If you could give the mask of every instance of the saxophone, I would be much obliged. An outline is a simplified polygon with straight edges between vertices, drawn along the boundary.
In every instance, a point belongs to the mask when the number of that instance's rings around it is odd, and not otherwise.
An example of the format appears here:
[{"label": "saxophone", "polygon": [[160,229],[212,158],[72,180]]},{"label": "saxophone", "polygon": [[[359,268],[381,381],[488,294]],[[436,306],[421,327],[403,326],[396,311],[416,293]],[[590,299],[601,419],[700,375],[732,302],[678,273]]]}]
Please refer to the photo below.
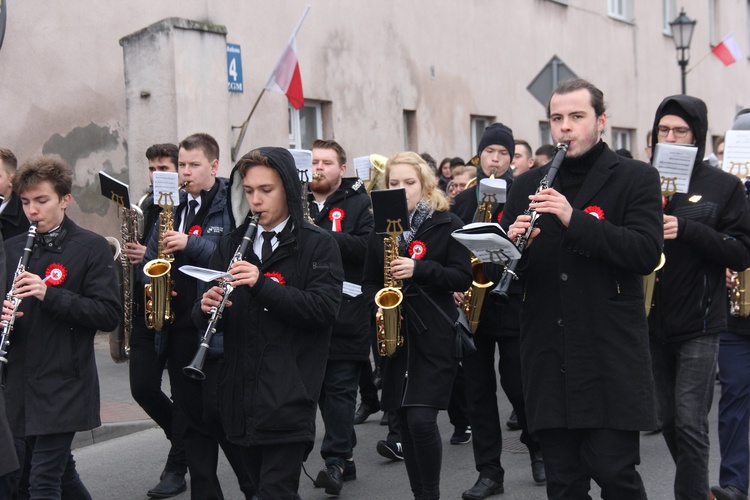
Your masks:
[{"label": "saxophone", "polygon": [[[130,262],[124,252],[116,252],[113,249],[114,259],[119,260],[122,268],[121,287],[121,296],[123,307],[123,320],[118,328],[110,333],[110,355],[115,363],[121,363],[129,360],[130,344],[130,339],[133,327],[134,286],[135,284],[134,267]],[[131,204],[131,208],[119,207],[119,214],[121,221],[121,248],[128,243],[137,243],[143,234],[143,213],[139,205],[140,204]]]},{"label": "saxophone", "polygon": [[147,328],[161,330],[174,320],[174,313],[171,309],[171,294],[172,290],[171,271],[171,265],[174,260],[174,255],[165,253],[164,244],[165,232],[173,230],[174,222],[174,215],[170,206],[163,206],[163,211],[159,214],[158,233],[158,254],[156,259],[152,260],[145,265],[143,271],[152,281],[144,286],[145,321]]},{"label": "saxophone", "polygon": [[14,292],[15,281],[21,274],[25,272],[33,250],[34,239],[37,231],[37,226],[34,222],[29,228],[28,233],[23,252],[16,270],[14,274],[13,283],[9,292],[7,293],[6,298],[12,305],[12,311],[10,319],[2,322],[2,334],[0,338],[0,380],[2,377],[4,368],[7,363],[7,356],[10,343],[10,335],[13,329],[19,307],[21,303],[22,299],[16,296]]},{"label": "saxophone", "polygon": [[[484,271],[483,262],[475,256],[472,255],[471,261],[473,278],[471,287],[464,294],[464,302],[460,305],[469,323],[472,333],[475,333],[478,327],[482,308],[487,290],[495,284],[489,279]],[[477,188],[482,195],[481,202],[478,207],[476,219],[480,219],[476,222],[488,223],[491,222],[493,204],[497,202],[497,196],[493,193],[482,193],[481,191],[484,184],[480,184]],[[496,171],[493,169],[488,179],[495,179]]]},{"label": "saxophone", "polygon": [[729,311],[731,316],[736,317],[747,318],[750,314],[750,298],[747,293],[746,289],[750,280],[750,268],[743,271],[732,273],[732,286],[729,291]]},{"label": "saxophone", "polygon": [[384,240],[384,287],[378,291],[374,299],[377,307],[381,310],[376,316],[378,345],[380,356],[394,357],[399,349],[404,343],[404,337],[400,334],[401,322],[401,313],[403,297],[401,280],[395,280],[390,271],[390,263],[398,257],[398,235],[403,232],[400,219],[394,220],[388,219],[388,235]]}]

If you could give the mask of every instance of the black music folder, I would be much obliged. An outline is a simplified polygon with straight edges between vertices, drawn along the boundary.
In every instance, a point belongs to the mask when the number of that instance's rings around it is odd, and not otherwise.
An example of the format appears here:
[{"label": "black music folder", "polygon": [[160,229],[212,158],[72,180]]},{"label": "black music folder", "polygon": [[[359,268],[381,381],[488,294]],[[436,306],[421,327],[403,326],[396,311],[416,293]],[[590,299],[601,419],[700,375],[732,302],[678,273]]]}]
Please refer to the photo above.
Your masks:
[{"label": "black music folder", "polygon": [[101,192],[103,196],[111,200],[120,207],[130,208],[129,190],[129,186],[102,171],[99,171],[99,176],[101,188]]},{"label": "black music folder", "polygon": [[[409,230],[409,215],[406,198],[405,189],[400,188],[396,189],[392,189],[372,191],[371,196],[373,211],[375,232],[379,234],[398,233]],[[396,221],[400,221],[400,230],[397,230]]]}]

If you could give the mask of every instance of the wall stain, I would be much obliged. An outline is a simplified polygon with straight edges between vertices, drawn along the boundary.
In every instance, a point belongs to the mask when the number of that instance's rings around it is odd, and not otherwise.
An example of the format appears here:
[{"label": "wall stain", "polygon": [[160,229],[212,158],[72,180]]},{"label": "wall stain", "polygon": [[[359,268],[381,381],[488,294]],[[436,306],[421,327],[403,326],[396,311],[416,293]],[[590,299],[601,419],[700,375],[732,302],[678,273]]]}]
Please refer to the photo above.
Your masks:
[{"label": "wall stain", "polygon": [[[109,199],[102,196],[97,173],[102,170],[116,178],[128,182],[127,176],[124,141],[120,137],[119,131],[92,122],[85,126],[72,129],[67,135],[54,134],[46,141],[42,149],[43,154],[57,154],[67,161],[71,166],[74,172],[72,194],[82,213],[96,215],[101,217],[106,215],[112,203]],[[123,168],[116,171],[112,161],[122,164]]]}]

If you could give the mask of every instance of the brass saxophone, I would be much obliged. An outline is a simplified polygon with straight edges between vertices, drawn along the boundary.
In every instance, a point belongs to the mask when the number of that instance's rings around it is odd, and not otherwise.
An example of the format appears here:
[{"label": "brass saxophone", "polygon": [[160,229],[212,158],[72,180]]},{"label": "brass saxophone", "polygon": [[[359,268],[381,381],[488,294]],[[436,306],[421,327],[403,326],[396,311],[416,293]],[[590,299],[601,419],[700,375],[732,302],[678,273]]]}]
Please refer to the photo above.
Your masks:
[{"label": "brass saxophone", "polygon": [[[115,363],[121,363],[129,360],[130,342],[133,327],[132,323],[134,302],[135,270],[124,252],[118,251],[128,243],[137,243],[143,234],[143,224],[144,216],[139,204],[131,204],[131,208],[119,207],[119,214],[121,221],[121,243],[117,252],[113,251],[115,261],[119,260],[122,269],[121,286],[121,296],[123,307],[123,320],[118,327],[110,335],[110,355]],[[114,241],[109,243],[113,245]]]},{"label": "brass saxophone", "polygon": [[[474,255],[471,260],[473,278],[471,287],[464,294],[464,302],[460,305],[469,323],[472,333],[475,333],[478,327],[482,308],[487,291],[494,283],[487,276],[484,271],[483,262]],[[496,202],[496,198],[489,194],[484,194],[477,210],[477,222],[487,223],[491,222],[492,212],[492,205]],[[495,179],[496,171],[493,169],[488,179]],[[477,189],[481,189],[478,185]]]},{"label": "brass saxophone", "polygon": [[[142,270],[152,281],[144,286],[145,321],[147,328],[161,330],[174,320],[174,313],[171,309],[172,282],[171,277],[171,264],[174,260],[174,256],[170,253],[166,253],[164,247],[164,236],[167,231],[172,231],[174,226],[174,215],[172,211],[171,195],[165,203],[158,203],[163,209],[159,215],[158,232],[158,249],[157,258],[147,263]],[[182,183],[179,188],[183,188],[188,183]]]},{"label": "brass saxophone", "polygon": [[394,220],[388,219],[388,235],[384,240],[384,287],[378,291],[374,299],[377,307],[381,308],[376,317],[379,352],[381,356],[394,357],[399,349],[404,343],[404,339],[400,332],[401,324],[401,315],[403,296],[401,289],[403,285],[401,281],[394,279],[390,271],[390,263],[398,257],[398,235],[403,232],[400,219]]},{"label": "brass saxophone", "polygon": [[731,316],[736,317],[747,318],[750,314],[750,298],[747,293],[746,289],[750,280],[750,268],[743,271],[732,273],[732,286],[729,291],[729,311]]}]

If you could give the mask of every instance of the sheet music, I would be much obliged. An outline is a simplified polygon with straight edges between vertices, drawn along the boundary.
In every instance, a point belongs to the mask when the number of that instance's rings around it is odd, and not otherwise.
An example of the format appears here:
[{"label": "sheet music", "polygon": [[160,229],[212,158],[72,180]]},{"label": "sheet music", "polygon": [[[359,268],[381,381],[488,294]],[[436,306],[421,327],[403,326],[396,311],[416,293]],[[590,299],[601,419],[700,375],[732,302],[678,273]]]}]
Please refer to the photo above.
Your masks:
[{"label": "sheet music", "polygon": [[465,226],[461,229],[457,230],[452,233],[453,237],[467,248],[478,258],[484,262],[492,262],[498,264],[503,265],[512,260],[520,258],[521,254],[515,245],[507,236],[507,235],[500,225],[496,223],[473,223]]},{"label": "sheet music", "polygon": [[224,271],[220,271],[188,265],[179,266],[179,271],[189,276],[204,282],[211,282],[217,280],[231,278],[231,274]]},{"label": "sheet music", "polygon": [[303,149],[289,149],[289,152],[292,154],[301,182],[310,182],[312,179],[312,151]]},{"label": "sheet music", "polygon": [[725,148],[722,166],[723,170],[742,179],[750,177],[750,131],[746,130],[731,130],[726,132],[725,139]]},{"label": "sheet music", "polygon": [[366,181],[370,179],[370,174],[372,166],[368,156],[364,156],[362,157],[357,157],[353,159],[354,167],[358,177],[363,180]]},{"label": "sheet music", "polygon": [[179,204],[178,179],[178,174],[175,172],[157,172],[153,172],[153,197],[155,204],[168,209]]},{"label": "sheet music", "polygon": [[675,193],[688,193],[689,187],[689,183],[697,152],[697,147],[690,145],[671,143],[657,143],[654,150],[653,166],[660,172],[662,193],[665,197]]}]

